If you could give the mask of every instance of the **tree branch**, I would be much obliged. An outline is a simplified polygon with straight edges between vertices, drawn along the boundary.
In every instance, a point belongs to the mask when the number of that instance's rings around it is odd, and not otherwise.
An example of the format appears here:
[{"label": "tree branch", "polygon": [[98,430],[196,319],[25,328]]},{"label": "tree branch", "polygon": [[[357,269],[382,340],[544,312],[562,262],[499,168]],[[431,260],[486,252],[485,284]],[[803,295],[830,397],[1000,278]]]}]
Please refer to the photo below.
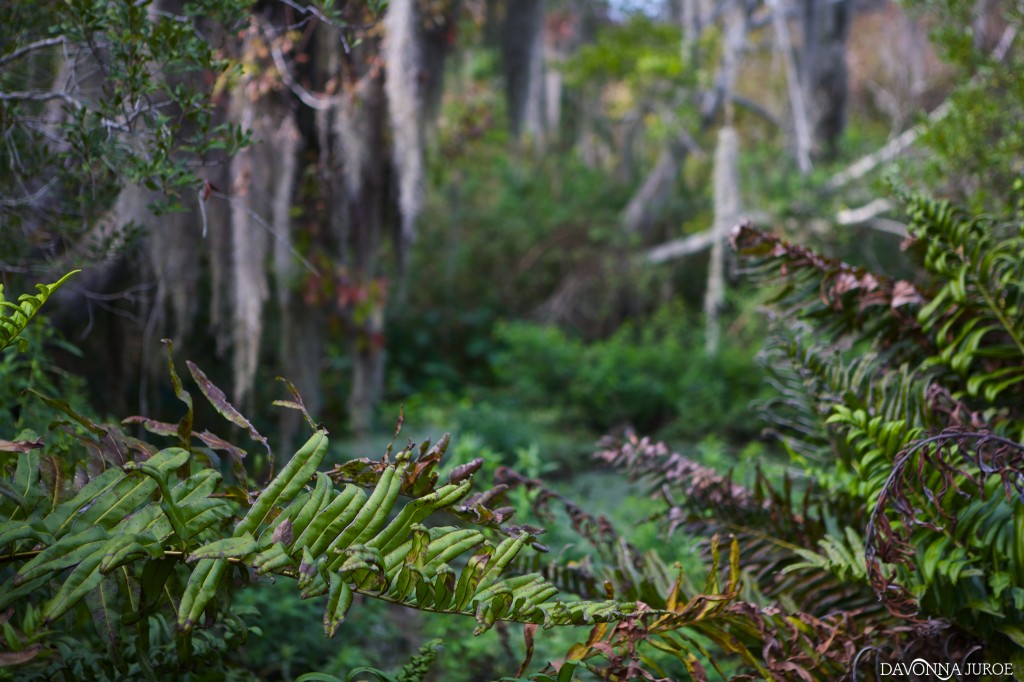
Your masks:
[{"label": "tree branch", "polygon": [[0,101],[49,101],[59,99],[63,100],[79,109],[84,107],[83,103],[73,96],[65,92],[53,91],[17,91],[13,92],[0,92]]},{"label": "tree branch", "polygon": [[661,244],[647,251],[643,257],[648,263],[658,264],[703,251],[711,246],[714,239],[714,229],[702,232]]},{"label": "tree branch", "polygon": [[291,0],[279,0],[284,4],[303,14],[310,14],[323,23],[339,30],[340,39],[345,53],[348,54],[351,52],[351,47],[344,33],[345,28],[351,28],[345,25],[339,24],[328,17],[320,10],[316,7],[312,5],[301,5]]},{"label": "tree branch", "polygon": [[56,45],[65,43],[67,39],[63,36],[60,36],[52,38],[39,40],[23,46],[0,58],[0,67],[19,58],[32,51]]},{"label": "tree branch", "polygon": [[628,203],[622,214],[623,229],[629,234],[645,234],[666,202],[678,173],[679,166],[696,144],[685,132],[680,134],[678,143],[674,141],[663,147],[655,165]]},{"label": "tree branch", "polygon": [[321,97],[307,90],[293,78],[279,46],[272,42],[271,52],[275,66],[282,78],[283,83],[297,96],[302,103],[317,111],[324,111],[329,109],[340,102],[341,98],[337,96],[329,97]]},{"label": "tree branch", "polygon": [[908,235],[906,226],[896,221],[877,218],[882,214],[892,209],[893,205],[888,199],[880,198],[858,208],[841,210],[836,215],[836,224],[845,226],[865,224],[880,231],[903,237]]},{"label": "tree branch", "polygon": [[929,114],[927,122],[908,129],[879,149],[872,153],[862,157],[832,177],[825,185],[826,190],[833,191],[863,177],[880,165],[889,162],[902,154],[904,150],[911,146],[930,124],[940,120],[948,114],[951,106],[948,100]]},{"label": "tree branch", "polygon": [[[859,159],[842,171],[834,175],[825,186],[826,191],[834,191],[866,175],[878,166],[895,158],[914,143],[921,134],[931,125],[945,117],[951,109],[951,101],[947,99],[928,115],[926,122],[908,129],[878,150]],[[991,57],[995,62],[1003,62],[1016,37],[1017,31],[1015,26],[1008,26],[1004,31],[999,42],[992,52]],[[976,74],[970,81],[975,84],[980,78]]]}]

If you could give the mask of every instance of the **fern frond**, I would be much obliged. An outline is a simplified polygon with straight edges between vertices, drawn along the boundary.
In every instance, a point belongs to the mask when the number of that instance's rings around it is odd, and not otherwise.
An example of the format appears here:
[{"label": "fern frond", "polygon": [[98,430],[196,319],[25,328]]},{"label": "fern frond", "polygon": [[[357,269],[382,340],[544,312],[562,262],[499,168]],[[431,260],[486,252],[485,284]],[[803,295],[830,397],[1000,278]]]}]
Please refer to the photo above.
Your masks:
[{"label": "fern frond", "polygon": [[830,495],[812,482],[806,483],[801,499],[797,499],[790,479],[786,479],[780,489],[771,485],[760,472],[753,488],[738,486],[727,477],[669,450],[665,445],[634,437],[620,445],[607,439],[602,443],[608,448],[598,453],[599,458],[615,466],[623,467],[633,475],[650,476],[656,483],[653,490],[667,502],[665,517],[669,532],[681,527],[698,536],[729,533],[736,539],[742,552],[747,576],[765,597],[788,599],[788,605],[795,611],[821,615],[845,608],[866,612],[877,609],[876,600],[864,580],[853,579],[848,573],[833,571],[828,563],[809,565],[803,552],[827,538],[825,519],[841,517],[851,524],[864,523],[863,503],[841,496]]},{"label": "fern frond", "polygon": [[[754,259],[755,267],[781,272],[787,285],[778,299],[783,311],[801,319],[807,331],[778,338],[765,354],[781,397],[766,407],[795,458],[829,491],[831,507],[844,500],[872,510],[870,519],[837,515],[841,526],[865,531],[864,561],[869,582],[890,613],[897,618],[943,617],[990,643],[1024,642],[1019,614],[1024,606],[1024,572],[1017,548],[1024,523],[1024,448],[1018,443],[1024,431],[1019,399],[1024,390],[1024,309],[1022,305],[1024,234],[1020,226],[968,215],[948,203],[905,196],[916,242],[911,248],[932,275],[934,283],[911,290],[885,280],[745,228],[737,234],[738,245]],[[784,568],[792,573],[826,571],[850,580],[863,581],[856,538],[834,530],[798,551],[804,562]],[[849,360],[840,349],[848,343],[870,345],[873,351]]]},{"label": "fern frond", "polygon": [[[958,429],[914,441],[901,451],[873,509],[866,537],[866,556],[869,576],[877,594],[894,614],[914,617],[922,607],[954,619],[972,621],[974,626],[990,632],[1023,625],[1019,603],[1024,597],[1024,550],[1020,549],[1019,534],[1024,525],[1024,445],[990,433],[969,432]],[[901,570],[883,569],[882,562]]]},{"label": "fern frond", "polygon": [[[435,473],[448,439],[319,472],[329,446],[326,432],[319,428],[254,499],[227,489],[199,448],[173,447],[150,453],[151,445],[127,447],[129,440],[117,428],[85,421],[83,443],[123,450],[119,461],[110,453],[96,456],[91,478],[68,500],[42,493],[35,450],[17,452],[19,466],[3,475],[14,497],[0,496],[0,560],[14,569],[0,589],[0,608],[42,598],[42,617],[49,623],[67,614],[89,594],[115,584],[125,598],[133,595],[133,614],[149,625],[147,614],[171,595],[184,648],[201,643],[203,626],[216,621],[216,606],[234,587],[234,573],[292,577],[300,597],[322,599],[324,634],[335,636],[358,595],[419,610],[461,615],[475,620],[478,634],[501,620],[539,626],[592,626],[591,640],[573,649],[567,664],[629,675],[654,666],[645,652],[657,647],[696,673],[722,655],[733,655],[744,669],[765,678],[798,672],[803,679],[832,680],[866,639],[854,624],[793,608],[787,612],[740,601],[742,582],[750,576],[739,565],[740,548],[761,543],[764,584],[785,565],[768,528],[811,547],[824,535],[816,501],[797,503],[791,488],[775,489],[762,480],[750,490],[671,455],[672,484],[706,506],[714,502],[729,517],[721,530],[735,535],[720,552],[718,534],[709,542],[710,567],[705,584],[694,586],[677,566],[668,567],[654,554],[639,555],[611,526],[530,479],[505,471],[497,488],[474,494],[472,470],[462,470],[442,486]],[[519,484],[568,512],[579,532],[606,549],[595,555],[593,570],[576,572],[591,592],[580,599],[559,596],[560,585],[547,571],[529,569],[529,547],[536,544],[528,526],[500,525],[509,514],[496,506],[502,490]],[[782,576],[820,592],[820,604],[850,604],[856,595],[829,588],[823,572],[800,569]],[[192,427],[143,421],[144,426],[189,445],[200,436]],[[635,465],[655,471],[658,465],[637,440]],[[459,518],[461,527],[429,525],[440,512]],[[104,620],[104,604],[90,597],[95,619]],[[686,523],[713,525],[695,514]],[[54,401],[72,420],[77,415]]]},{"label": "fern frond", "polygon": [[12,345],[37,312],[56,291],[65,284],[68,279],[80,270],[75,270],[66,274],[58,280],[50,284],[37,284],[38,294],[21,294],[16,303],[8,302],[4,296],[3,285],[0,283],[0,351]]},{"label": "fern frond", "polygon": [[847,527],[845,531],[845,537],[827,536],[818,541],[819,552],[797,547],[795,551],[804,561],[791,564],[782,569],[783,574],[806,569],[817,569],[834,574],[845,580],[856,581],[866,581],[867,576],[864,539],[854,529]]},{"label": "fern frond", "polygon": [[912,235],[924,244],[923,264],[939,278],[941,285],[932,301],[920,310],[919,316],[923,329],[935,337],[938,352],[930,360],[967,379],[965,386],[968,396],[982,396],[989,404],[1008,393],[1020,397],[1024,383],[1024,260],[1024,226],[1003,224],[989,218],[970,216],[950,203],[916,195],[905,197]]},{"label": "fern frond", "polygon": [[753,279],[770,283],[783,282],[774,300],[784,317],[802,319],[812,323],[817,334],[830,341],[846,336],[872,340],[896,356],[927,343],[916,316],[917,309],[926,302],[925,296],[910,282],[894,279],[823,256],[805,247],[795,245],[777,236],[757,230],[745,222],[735,229],[731,237],[733,247],[745,260],[747,272]]}]

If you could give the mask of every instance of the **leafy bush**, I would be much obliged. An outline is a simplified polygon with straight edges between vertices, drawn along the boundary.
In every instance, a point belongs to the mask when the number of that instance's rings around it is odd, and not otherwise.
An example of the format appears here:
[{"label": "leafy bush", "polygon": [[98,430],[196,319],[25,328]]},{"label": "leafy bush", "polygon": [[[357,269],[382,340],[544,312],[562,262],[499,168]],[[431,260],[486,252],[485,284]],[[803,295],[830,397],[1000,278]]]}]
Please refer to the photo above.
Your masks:
[{"label": "leafy bush", "polygon": [[525,405],[535,408],[546,406],[561,409],[565,422],[585,424],[595,432],[606,432],[628,426],[647,433],[666,427],[673,436],[697,440],[713,432],[738,440],[756,437],[758,426],[751,416],[750,402],[763,390],[760,373],[753,361],[753,352],[732,344],[713,356],[706,354],[693,320],[678,309],[666,308],[645,325],[626,324],[607,339],[588,343],[571,337],[561,329],[525,323],[507,323],[496,328],[496,338],[504,345],[493,361],[498,384]]}]

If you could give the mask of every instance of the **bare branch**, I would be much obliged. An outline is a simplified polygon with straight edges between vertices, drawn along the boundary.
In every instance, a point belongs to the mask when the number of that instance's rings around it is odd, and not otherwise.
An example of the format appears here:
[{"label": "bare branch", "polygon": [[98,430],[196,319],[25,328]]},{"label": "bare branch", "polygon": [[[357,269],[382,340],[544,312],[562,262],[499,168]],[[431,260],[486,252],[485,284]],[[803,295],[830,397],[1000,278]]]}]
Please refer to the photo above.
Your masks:
[{"label": "bare branch", "polygon": [[678,173],[678,169],[689,153],[698,154],[703,153],[696,141],[685,131],[680,131],[675,139],[663,147],[655,165],[631,199],[622,213],[622,222],[625,232],[632,234],[645,234],[654,222],[667,201]]},{"label": "bare branch", "polygon": [[[894,159],[915,143],[918,137],[931,125],[945,117],[951,109],[951,100],[946,100],[929,114],[926,122],[908,129],[878,150],[859,159],[842,171],[834,175],[824,187],[829,191],[834,191],[866,175],[878,166]],[[1017,31],[1015,26],[1007,26],[990,57],[999,63],[1005,58],[1016,37]],[[975,75],[971,82],[976,82],[980,76]]]},{"label": "bare branch", "polygon": [[917,138],[927,129],[927,125],[943,118],[950,111],[950,102],[946,101],[929,114],[927,124],[923,124],[910,128],[873,153],[863,156],[845,169],[834,175],[825,186],[826,190],[833,191],[863,177],[880,165],[895,159],[916,142]]},{"label": "bare branch", "polygon": [[659,245],[647,251],[643,259],[652,264],[658,264],[662,263],[706,250],[711,246],[715,235],[712,229],[707,231],[691,235]]},{"label": "bare branch", "polygon": [[282,3],[304,14],[311,14],[324,23],[338,29],[343,48],[346,54],[350,53],[351,48],[345,36],[344,31],[348,26],[339,24],[332,20],[316,7],[312,5],[304,6],[297,3],[292,0],[281,0]]},{"label": "bare branch", "polygon": [[0,58],[0,66],[16,60],[33,51],[47,47],[65,43],[67,39],[63,36],[58,36],[53,38],[39,40],[23,46]]},{"label": "bare branch", "polygon": [[0,101],[49,101],[59,99],[73,105],[78,109],[84,108],[84,104],[79,100],[73,96],[65,92],[53,91],[16,91],[14,92],[0,92]]},{"label": "bare branch", "polygon": [[0,199],[0,207],[9,208],[26,205],[35,205],[48,192],[55,182],[56,178],[51,178],[49,181],[35,192],[18,199]]},{"label": "bare branch", "polygon": [[865,223],[870,221],[893,208],[893,204],[887,199],[879,198],[859,208],[840,210],[836,215],[836,220],[839,225],[853,225]]},{"label": "bare branch", "polygon": [[747,110],[756,115],[774,127],[781,128],[782,124],[766,107],[755,101],[742,95],[735,93],[730,93],[729,100],[736,106]]},{"label": "bare branch", "polygon": [[801,174],[806,175],[811,169],[810,149],[811,145],[811,137],[807,106],[803,94],[803,89],[799,73],[792,50],[792,44],[789,34],[787,20],[778,0],[769,1],[776,36],[777,50],[782,53],[786,72],[787,86],[794,121],[797,163]]},{"label": "bare branch", "polygon": [[283,83],[290,88],[295,95],[305,104],[316,111],[325,111],[341,102],[340,96],[326,97],[321,97],[307,90],[293,78],[279,46],[273,44],[271,52],[275,66],[282,78]]}]

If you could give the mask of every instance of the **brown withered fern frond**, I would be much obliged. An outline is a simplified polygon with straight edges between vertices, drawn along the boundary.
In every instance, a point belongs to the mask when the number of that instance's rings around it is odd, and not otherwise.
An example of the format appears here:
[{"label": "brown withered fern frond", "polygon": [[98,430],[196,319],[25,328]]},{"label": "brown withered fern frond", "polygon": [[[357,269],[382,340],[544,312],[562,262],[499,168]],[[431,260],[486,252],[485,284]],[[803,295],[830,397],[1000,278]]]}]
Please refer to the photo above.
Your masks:
[{"label": "brown withered fern frond", "polygon": [[[1024,568],[1024,556],[1015,533],[1024,500],[1024,444],[990,433],[953,428],[909,444],[899,455],[872,511],[867,530],[865,552],[869,578],[877,595],[893,615],[911,620],[920,616],[921,600],[914,597],[899,567],[915,574],[924,573],[928,588],[948,580],[955,584],[968,566],[994,559],[1012,574],[1020,575]],[[947,500],[973,500],[971,505],[952,507]],[[1000,504],[999,488],[1007,504]],[[895,512],[896,521],[890,518],[889,511]],[[919,545],[927,546],[922,553]]]},{"label": "brown withered fern frond", "polygon": [[760,471],[753,486],[748,488],[735,483],[729,477],[671,450],[666,445],[630,434],[623,443],[609,437],[604,439],[595,458],[611,466],[624,469],[633,477],[650,480],[653,495],[665,501],[664,521],[669,534],[681,529],[694,536],[707,537],[717,533],[729,534],[737,539],[743,555],[744,570],[760,592],[768,598],[783,598],[800,610],[819,617],[843,609],[848,610],[858,617],[880,611],[877,600],[865,582],[840,578],[831,572],[805,563],[801,552],[815,548],[827,535],[825,520],[829,502],[819,488],[808,481],[798,500],[792,480],[786,477],[780,486],[774,486]]},{"label": "brown withered fern frond", "polygon": [[[812,613],[758,605],[740,600],[740,589],[756,561],[745,555],[741,568],[740,551],[753,545],[732,533],[727,561],[723,561],[717,529],[708,524],[699,528],[710,532],[706,555],[710,569],[705,583],[699,586],[677,565],[670,569],[655,553],[639,554],[604,516],[594,516],[544,483],[504,467],[497,472],[494,480],[513,489],[522,486],[532,493],[534,508],[553,523],[557,508],[569,516],[573,529],[597,550],[570,575],[546,574],[534,555],[532,565],[520,567],[521,560],[511,567],[514,572],[539,572],[557,585],[567,580],[575,592],[598,589],[603,579],[606,598],[633,599],[643,605],[636,613],[616,624],[595,624],[587,643],[575,645],[569,656],[587,661],[587,667],[605,679],[668,680],[645,652],[650,645],[681,660],[694,680],[708,679],[705,663],[724,675],[717,656],[701,642],[704,638],[742,661],[748,674],[737,679],[846,679],[856,653],[873,642],[874,627],[861,631],[857,612]],[[698,484],[720,507],[732,500],[747,513],[765,513],[781,499],[731,483],[727,478],[669,451],[663,444],[638,440],[634,435],[621,449],[603,452],[607,458],[630,457],[636,466],[654,472],[653,460],[664,454],[673,469],[665,477],[677,485],[698,478]],[[828,603],[828,586],[807,582],[803,587]],[[764,570],[764,577],[779,570]]]},{"label": "brown withered fern frond", "polygon": [[927,348],[929,343],[916,316],[918,308],[927,302],[926,296],[908,281],[894,279],[853,266],[842,261],[825,257],[806,247],[793,244],[775,235],[756,229],[747,221],[734,228],[730,237],[733,248],[743,258],[746,274],[756,281],[783,283],[776,301],[785,317],[800,317],[821,326],[819,331],[831,339],[847,334],[875,341],[882,348],[896,348],[909,342],[915,346]]},{"label": "brown withered fern frond", "polygon": [[[617,624],[597,624],[586,643],[576,645],[569,654],[606,680],[632,679],[665,680],[663,671],[644,653],[648,645],[680,660],[693,680],[709,680],[707,665],[715,669],[719,679],[748,680],[853,680],[856,655],[880,642],[879,636],[894,635],[875,627],[863,627],[848,613],[835,613],[820,617],[775,606],[767,607],[738,600],[744,574],[740,566],[740,549],[735,537],[730,543],[727,561],[723,563],[717,535],[709,541],[709,572],[707,585],[695,593],[684,588],[683,572],[677,566],[678,578],[656,600]],[[728,654],[738,665],[730,679],[719,664],[721,657],[709,654],[716,649]],[[901,638],[895,636],[886,642],[898,642]]]}]

